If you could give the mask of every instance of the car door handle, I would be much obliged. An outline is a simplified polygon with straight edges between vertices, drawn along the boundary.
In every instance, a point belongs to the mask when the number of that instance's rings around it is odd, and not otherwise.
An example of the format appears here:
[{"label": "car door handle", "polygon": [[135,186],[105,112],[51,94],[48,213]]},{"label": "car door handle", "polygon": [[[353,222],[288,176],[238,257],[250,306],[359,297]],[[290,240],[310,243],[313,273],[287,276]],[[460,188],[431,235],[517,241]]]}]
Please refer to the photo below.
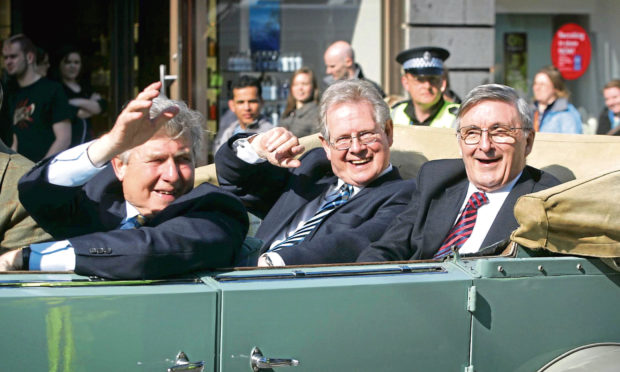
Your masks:
[{"label": "car door handle", "polygon": [[295,359],[276,358],[272,358],[264,357],[261,351],[258,347],[253,347],[251,354],[251,366],[254,372],[258,372],[262,369],[270,369],[275,367],[294,366],[299,366],[299,361]]},{"label": "car door handle", "polygon": [[184,372],[188,371],[195,372],[204,372],[204,365],[205,365],[204,361],[194,362],[190,362],[186,354],[182,350],[176,355],[175,365],[167,369],[168,372]]}]

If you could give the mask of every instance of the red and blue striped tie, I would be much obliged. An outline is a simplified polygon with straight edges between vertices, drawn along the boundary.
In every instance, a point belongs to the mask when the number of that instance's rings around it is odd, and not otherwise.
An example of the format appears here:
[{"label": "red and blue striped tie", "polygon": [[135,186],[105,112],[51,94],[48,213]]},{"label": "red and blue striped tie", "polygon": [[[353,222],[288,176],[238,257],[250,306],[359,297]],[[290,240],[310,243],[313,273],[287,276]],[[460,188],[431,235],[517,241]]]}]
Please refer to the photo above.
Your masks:
[{"label": "red and blue striped tie", "polygon": [[455,224],[449,232],[438,251],[433,257],[434,259],[441,258],[449,254],[452,246],[454,246],[458,250],[467,240],[471,235],[476,221],[478,208],[484,204],[488,203],[488,199],[485,193],[481,192],[474,192],[468,201],[466,206]]}]

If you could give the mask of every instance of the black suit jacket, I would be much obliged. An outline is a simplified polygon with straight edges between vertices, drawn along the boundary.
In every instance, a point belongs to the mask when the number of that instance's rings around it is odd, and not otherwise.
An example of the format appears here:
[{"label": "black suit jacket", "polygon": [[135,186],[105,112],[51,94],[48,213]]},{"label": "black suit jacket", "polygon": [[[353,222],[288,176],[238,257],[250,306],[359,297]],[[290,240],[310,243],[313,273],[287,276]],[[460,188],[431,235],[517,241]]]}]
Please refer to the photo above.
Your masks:
[{"label": "black suit jacket", "polygon": [[[367,262],[408,260],[431,259],[440,247],[444,239],[454,224],[466,195],[469,183],[462,159],[447,159],[427,162],[422,166],[418,175],[418,188],[405,211],[397,217],[380,239],[371,245],[360,254],[358,261]],[[514,204],[520,196],[554,186],[560,183],[554,176],[526,165],[521,176],[505,200],[483,242],[482,248],[506,239],[518,225],[513,212]]]},{"label": "black suit jacket", "polygon": [[[316,203],[318,209],[318,198],[332,185],[336,184],[337,178],[332,171],[331,165],[322,148],[310,150],[301,159],[301,166],[291,170],[274,166],[267,162],[251,165],[237,158],[230,146],[240,135],[229,141],[228,145],[222,146],[215,156],[218,179],[222,187],[240,196],[252,213],[264,219],[255,236],[265,242],[260,252],[265,252],[271,245],[276,237],[286,229],[299,211],[309,203]],[[414,180],[403,181],[395,167],[393,170],[373,181],[346,203],[338,207],[322,221],[318,227],[298,245],[279,249],[278,253],[287,265],[302,264],[353,262],[362,249],[380,237],[393,218],[404,209],[415,188]]]},{"label": "black suit jacket", "polygon": [[19,196],[26,209],[39,224],[57,240],[68,239],[75,249],[76,259],[75,273],[83,275],[93,275],[114,279],[130,279],[157,278],[211,268],[232,266],[234,255],[240,248],[248,228],[247,212],[237,197],[208,184],[202,184],[176,200],[138,229],[128,230],[118,230],[119,225],[127,213],[121,186],[110,165],[82,187],[67,187],[50,184],[46,179],[47,162],[38,165],[24,176],[19,182]]}]

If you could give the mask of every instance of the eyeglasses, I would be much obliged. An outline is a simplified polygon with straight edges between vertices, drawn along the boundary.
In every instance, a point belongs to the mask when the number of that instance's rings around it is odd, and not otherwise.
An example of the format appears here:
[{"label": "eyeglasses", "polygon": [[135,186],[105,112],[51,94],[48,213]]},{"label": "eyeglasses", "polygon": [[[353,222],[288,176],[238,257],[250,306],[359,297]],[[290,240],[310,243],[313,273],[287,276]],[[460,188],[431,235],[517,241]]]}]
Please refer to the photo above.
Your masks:
[{"label": "eyeglasses", "polygon": [[483,132],[486,132],[492,142],[500,144],[512,144],[516,142],[516,131],[521,130],[527,131],[527,128],[515,127],[510,127],[503,125],[495,125],[490,128],[482,129],[476,126],[470,126],[457,129],[457,136],[461,138],[467,145],[475,145],[479,143]]},{"label": "eyeglasses", "polygon": [[371,131],[359,133],[357,136],[344,136],[337,138],[334,142],[330,142],[330,145],[336,149],[342,151],[350,149],[353,143],[353,139],[357,139],[360,145],[369,145],[378,141],[380,133],[374,132],[369,132]]}]

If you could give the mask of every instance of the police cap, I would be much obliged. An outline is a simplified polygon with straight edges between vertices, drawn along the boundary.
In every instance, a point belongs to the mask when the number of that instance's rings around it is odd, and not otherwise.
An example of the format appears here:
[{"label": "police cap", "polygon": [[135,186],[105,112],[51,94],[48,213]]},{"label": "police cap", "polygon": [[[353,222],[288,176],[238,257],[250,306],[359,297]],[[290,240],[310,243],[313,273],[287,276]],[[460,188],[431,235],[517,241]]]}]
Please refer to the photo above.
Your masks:
[{"label": "police cap", "polygon": [[396,61],[402,65],[405,72],[417,75],[441,75],[443,72],[443,62],[448,58],[450,54],[446,49],[438,47],[417,47],[400,52],[396,57]]}]

